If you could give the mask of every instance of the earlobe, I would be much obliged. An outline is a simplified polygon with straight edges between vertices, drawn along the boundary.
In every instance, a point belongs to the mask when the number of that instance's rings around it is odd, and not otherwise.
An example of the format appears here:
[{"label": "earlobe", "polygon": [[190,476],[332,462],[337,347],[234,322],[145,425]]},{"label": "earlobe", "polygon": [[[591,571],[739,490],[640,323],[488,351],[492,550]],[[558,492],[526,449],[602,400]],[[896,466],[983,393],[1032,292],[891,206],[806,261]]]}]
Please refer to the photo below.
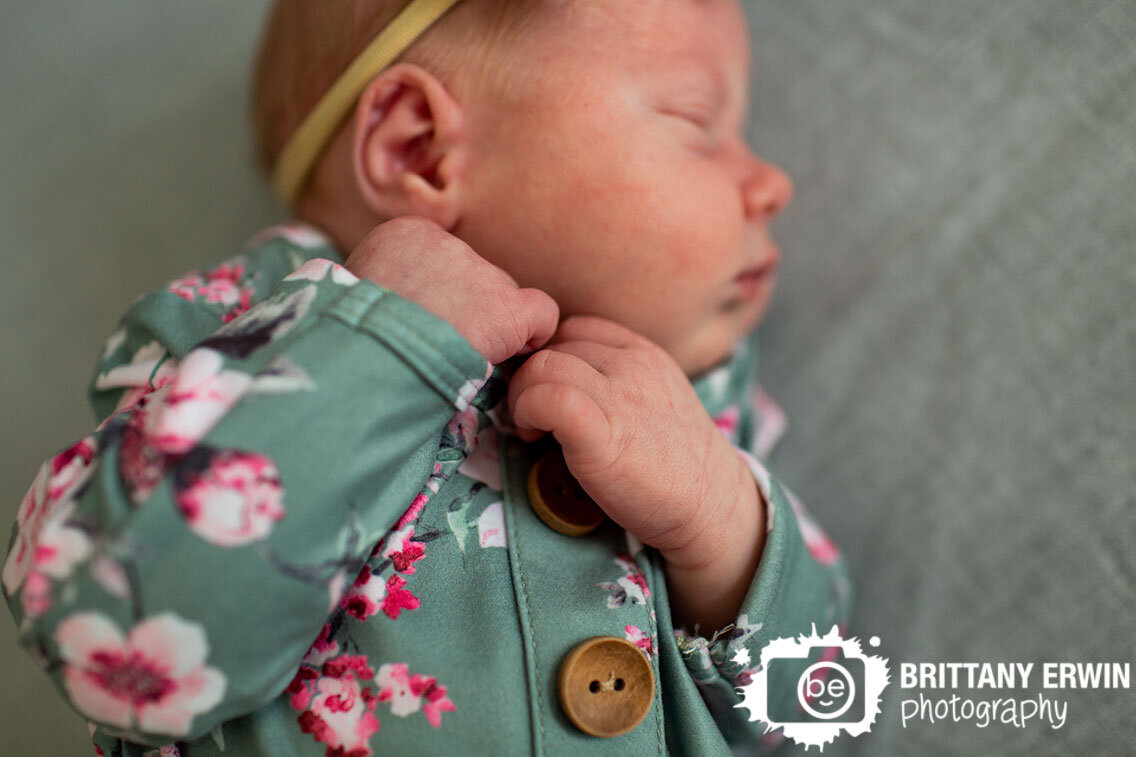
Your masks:
[{"label": "earlobe", "polygon": [[385,70],[371,82],[361,96],[356,110],[353,158],[356,185],[363,199],[375,212],[385,217],[415,215],[429,218],[445,228],[452,228],[460,217],[461,155],[465,148],[460,127],[462,113],[460,107],[437,79],[420,67],[404,62]]}]

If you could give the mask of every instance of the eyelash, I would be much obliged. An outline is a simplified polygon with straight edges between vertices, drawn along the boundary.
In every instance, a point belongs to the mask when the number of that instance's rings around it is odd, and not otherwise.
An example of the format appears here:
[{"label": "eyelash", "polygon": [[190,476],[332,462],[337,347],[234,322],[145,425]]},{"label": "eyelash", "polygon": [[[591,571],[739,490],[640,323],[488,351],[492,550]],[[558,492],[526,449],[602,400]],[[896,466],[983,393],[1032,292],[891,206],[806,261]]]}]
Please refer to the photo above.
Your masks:
[{"label": "eyelash", "polygon": [[688,111],[677,111],[670,114],[686,121],[705,131],[711,131],[713,127],[713,119],[710,117],[701,113],[696,114]]}]

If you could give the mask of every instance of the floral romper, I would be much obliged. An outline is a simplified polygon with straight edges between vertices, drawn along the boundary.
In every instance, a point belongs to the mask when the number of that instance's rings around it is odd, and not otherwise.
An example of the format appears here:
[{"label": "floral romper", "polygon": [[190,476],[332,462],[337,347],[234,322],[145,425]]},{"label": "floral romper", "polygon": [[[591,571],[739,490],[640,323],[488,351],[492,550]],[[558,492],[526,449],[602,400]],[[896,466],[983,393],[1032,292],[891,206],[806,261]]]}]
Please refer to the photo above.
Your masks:
[{"label": "floral romper", "polygon": [[[739,342],[731,358],[693,384],[704,405],[746,460],[770,508],[762,558],[735,623],[721,629],[686,629],[672,624],[660,554],[610,522],[579,538],[554,531],[532,512],[525,478],[552,438],[524,445],[500,417],[509,379],[502,366],[491,366],[453,327],[416,304],[343,268],[343,254],[314,226],[294,222],[262,230],[234,258],[137,298],[106,343],[89,389],[98,429],[45,461],[22,502],[2,571],[3,590],[25,646],[88,725],[97,755],[287,755],[358,757],[375,754],[761,754],[778,747],[781,736],[737,706],[766,641],[846,625],[852,596],[843,559],[793,494],[768,473],[762,461],[785,427],[784,416],[755,380],[757,349],[752,335]],[[644,719],[628,733],[607,738],[587,734],[566,718],[557,695],[557,673],[572,647],[593,636],[615,637],[638,647],[655,680]]]}]

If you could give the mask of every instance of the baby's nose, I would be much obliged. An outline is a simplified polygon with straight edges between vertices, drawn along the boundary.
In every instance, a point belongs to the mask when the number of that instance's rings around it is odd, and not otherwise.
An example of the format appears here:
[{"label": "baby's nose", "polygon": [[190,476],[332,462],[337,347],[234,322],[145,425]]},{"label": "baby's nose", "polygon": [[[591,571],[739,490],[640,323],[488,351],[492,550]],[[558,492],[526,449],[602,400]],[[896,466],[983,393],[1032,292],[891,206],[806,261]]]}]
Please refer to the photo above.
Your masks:
[{"label": "baby's nose", "polygon": [[751,216],[773,217],[782,211],[792,200],[794,189],[792,181],[786,173],[777,166],[754,156],[751,173],[745,189],[747,213]]}]

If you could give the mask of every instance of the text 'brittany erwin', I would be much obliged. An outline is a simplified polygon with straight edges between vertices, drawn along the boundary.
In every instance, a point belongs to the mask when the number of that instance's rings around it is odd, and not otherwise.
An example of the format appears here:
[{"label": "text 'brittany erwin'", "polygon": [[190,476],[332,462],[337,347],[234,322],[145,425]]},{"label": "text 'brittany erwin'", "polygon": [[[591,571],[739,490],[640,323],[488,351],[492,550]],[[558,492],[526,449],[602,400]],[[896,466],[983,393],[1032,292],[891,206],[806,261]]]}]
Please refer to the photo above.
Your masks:
[{"label": "text 'brittany erwin'", "polygon": [[[901,687],[930,689],[951,688],[1028,688],[1035,663],[1004,663],[953,662],[949,663],[901,663]],[[1130,663],[1092,663],[1048,662],[1041,665],[1041,687],[1049,689],[1111,689],[1130,688]]]}]

